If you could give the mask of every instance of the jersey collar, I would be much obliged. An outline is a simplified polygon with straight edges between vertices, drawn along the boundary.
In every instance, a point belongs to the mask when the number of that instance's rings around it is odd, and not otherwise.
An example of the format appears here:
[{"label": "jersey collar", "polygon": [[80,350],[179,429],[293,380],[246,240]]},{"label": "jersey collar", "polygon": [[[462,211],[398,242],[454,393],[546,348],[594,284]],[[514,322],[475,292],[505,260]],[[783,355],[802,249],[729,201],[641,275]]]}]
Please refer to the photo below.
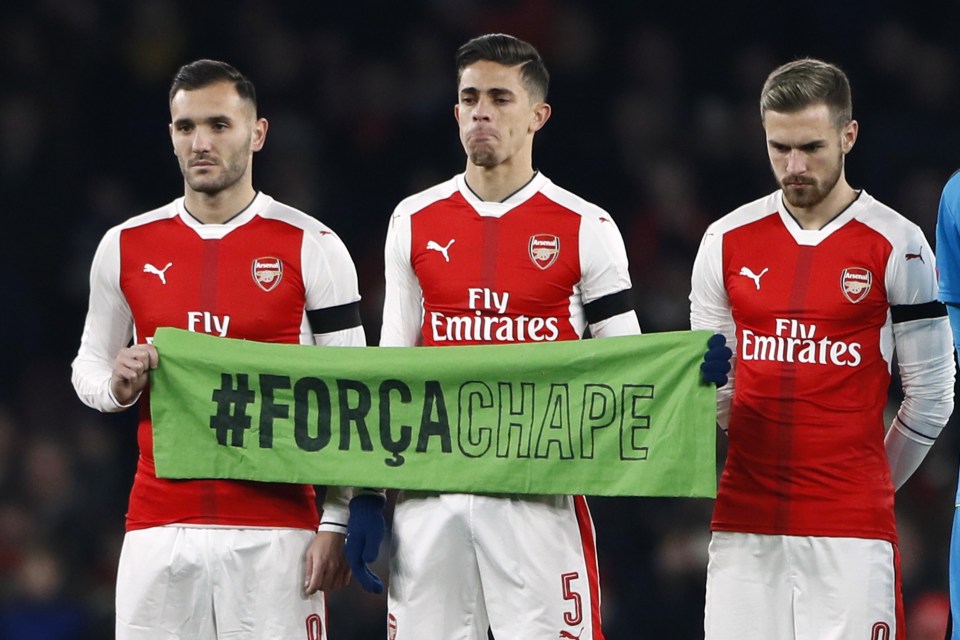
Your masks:
[{"label": "jersey collar", "polygon": [[232,231],[246,224],[263,211],[273,198],[261,192],[257,192],[256,196],[247,207],[225,222],[220,224],[205,224],[201,222],[187,211],[184,197],[178,198],[175,202],[177,215],[184,224],[192,229],[203,239],[220,239]]},{"label": "jersey collar", "polygon": [[467,184],[463,173],[456,175],[455,180],[457,188],[463,197],[476,211],[481,217],[500,217],[527,201],[540,191],[551,181],[538,171],[529,182],[501,202],[492,202],[481,200],[470,188]]},{"label": "jersey collar", "polygon": [[854,219],[864,210],[865,204],[871,197],[861,188],[855,200],[820,229],[803,229],[798,222],[790,213],[784,203],[782,189],[771,194],[771,205],[778,213],[784,226],[793,237],[798,245],[815,246],[819,244],[828,237]]}]

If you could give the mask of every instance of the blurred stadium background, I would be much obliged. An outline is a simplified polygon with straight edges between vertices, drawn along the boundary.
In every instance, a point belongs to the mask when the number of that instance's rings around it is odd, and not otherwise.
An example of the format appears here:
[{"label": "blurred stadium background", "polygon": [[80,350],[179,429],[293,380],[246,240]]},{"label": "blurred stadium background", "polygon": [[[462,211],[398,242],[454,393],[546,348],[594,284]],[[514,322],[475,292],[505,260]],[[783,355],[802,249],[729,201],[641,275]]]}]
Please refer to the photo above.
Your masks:
[{"label": "blurred stadium background", "polygon": [[[167,90],[172,72],[183,63],[199,57],[225,58],[249,75],[258,86],[261,113],[272,122],[266,147],[255,161],[255,186],[324,220],[342,235],[358,266],[369,344],[377,342],[382,293],[382,244],[391,208],[403,197],[462,170],[464,162],[451,112],[455,99],[454,51],[465,39],[491,31],[506,31],[538,45],[552,74],[553,117],[535,143],[536,166],[555,181],[612,212],[627,242],[641,323],[646,332],[686,329],[690,270],[700,236],[710,220],[773,189],[756,106],[761,83],[774,66],[804,54],[839,63],[851,76],[861,137],[848,162],[849,181],[914,219],[933,241],[939,189],[960,163],[960,54],[956,42],[960,3],[952,1],[845,3],[817,0],[794,4],[515,0],[410,0],[406,2],[187,2],[183,0],[15,0],[5,3],[0,29],[0,181],[5,212],[0,271],[4,273],[0,379],[0,640],[112,638],[113,580],[136,453],[133,415],[102,416],[80,405],[69,384],[69,366],[81,334],[91,256],[103,231],[131,215],[154,208],[183,193],[168,136]],[[603,582],[605,626],[609,640],[700,637],[710,500],[593,499]],[[946,562],[957,472],[957,425],[950,424],[924,465],[897,497],[905,594],[911,640],[941,638],[945,622]],[[330,638],[349,640],[384,637],[385,600],[352,587],[331,596]]]}]

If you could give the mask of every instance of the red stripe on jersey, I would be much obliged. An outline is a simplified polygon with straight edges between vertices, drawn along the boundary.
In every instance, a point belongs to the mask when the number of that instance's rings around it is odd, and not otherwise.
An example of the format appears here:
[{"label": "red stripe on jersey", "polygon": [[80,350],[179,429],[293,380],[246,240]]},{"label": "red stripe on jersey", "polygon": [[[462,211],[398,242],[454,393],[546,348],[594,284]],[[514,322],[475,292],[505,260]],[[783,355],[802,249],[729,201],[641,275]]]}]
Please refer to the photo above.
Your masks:
[{"label": "red stripe on jersey", "polygon": [[218,266],[219,262],[219,256],[220,240],[203,240],[203,255],[200,282],[200,303],[202,307],[210,309],[216,308],[217,296],[217,288],[219,272]]},{"label": "red stripe on jersey", "polygon": [[484,218],[481,226],[483,238],[482,245],[482,255],[481,262],[482,268],[480,286],[491,288],[496,288],[496,282],[499,246],[499,227],[497,218]]},{"label": "red stripe on jersey", "polygon": [[594,640],[604,640],[601,622],[601,606],[599,576],[599,572],[596,551],[595,535],[592,520],[586,500],[584,496],[573,496],[575,511],[580,532],[581,540],[587,575],[587,582],[590,600],[592,636]]},{"label": "red stripe on jersey", "polygon": [[[203,253],[200,280],[200,307],[207,309],[215,309],[217,300],[218,270],[220,241],[208,239],[203,241]],[[196,486],[199,496],[199,508],[201,513],[209,515],[215,519],[219,513],[218,506],[216,481],[199,479]]]},{"label": "red stripe on jersey", "polygon": [[[778,502],[774,518],[775,526],[781,530],[790,530],[790,499],[791,501],[793,440],[796,435],[795,428],[794,403],[781,403],[779,407],[780,415],[778,419],[781,426],[778,432],[777,490]],[[793,313],[804,308],[806,298],[811,286],[811,267],[814,254],[810,247],[799,247],[798,254],[788,308]],[[785,367],[781,372],[781,397],[790,398],[796,397],[798,392],[797,369]]]}]

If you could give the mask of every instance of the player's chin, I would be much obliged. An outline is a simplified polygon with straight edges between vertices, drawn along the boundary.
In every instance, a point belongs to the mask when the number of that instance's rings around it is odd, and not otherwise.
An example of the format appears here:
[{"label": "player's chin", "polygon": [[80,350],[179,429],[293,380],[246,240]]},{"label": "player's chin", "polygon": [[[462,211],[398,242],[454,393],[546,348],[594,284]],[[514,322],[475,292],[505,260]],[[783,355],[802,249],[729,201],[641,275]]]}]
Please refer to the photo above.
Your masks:
[{"label": "player's chin", "polygon": [[223,181],[213,176],[191,176],[187,178],[187,185],[195,192],[209,194],[216,194],[224,189]]},{"label": "player's chin", "polygon": [[481,167],[494,167],[500,164],[499,157],[491,149],[487,148],[479,149],[476,148],[469,151],[469,158],[472,164]]},{"label": "player's chin", "polygon": [[809,184],[801,185],[788,185],[784,186],[784,197],[790,205],[800,208],[807,208],[815,205],[823,200],[823,195],[815,185]]}]

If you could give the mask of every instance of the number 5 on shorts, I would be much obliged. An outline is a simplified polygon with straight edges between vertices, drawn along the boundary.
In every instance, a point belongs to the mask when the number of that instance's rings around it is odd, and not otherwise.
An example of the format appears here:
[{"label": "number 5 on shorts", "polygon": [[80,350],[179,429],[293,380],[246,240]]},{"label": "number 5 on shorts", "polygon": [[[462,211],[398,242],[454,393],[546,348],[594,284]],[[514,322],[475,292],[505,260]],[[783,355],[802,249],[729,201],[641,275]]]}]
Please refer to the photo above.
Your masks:
[{"label": "number 5 on shorts", "polygon": [[564,612],[564,622],[568,625],[576,625],[582,623],[582,599],[580,594],[571,587],[571,582],[579,578],[579,572],[561,574],[563,599],[572,601],[573,611],[568,611]]}]

